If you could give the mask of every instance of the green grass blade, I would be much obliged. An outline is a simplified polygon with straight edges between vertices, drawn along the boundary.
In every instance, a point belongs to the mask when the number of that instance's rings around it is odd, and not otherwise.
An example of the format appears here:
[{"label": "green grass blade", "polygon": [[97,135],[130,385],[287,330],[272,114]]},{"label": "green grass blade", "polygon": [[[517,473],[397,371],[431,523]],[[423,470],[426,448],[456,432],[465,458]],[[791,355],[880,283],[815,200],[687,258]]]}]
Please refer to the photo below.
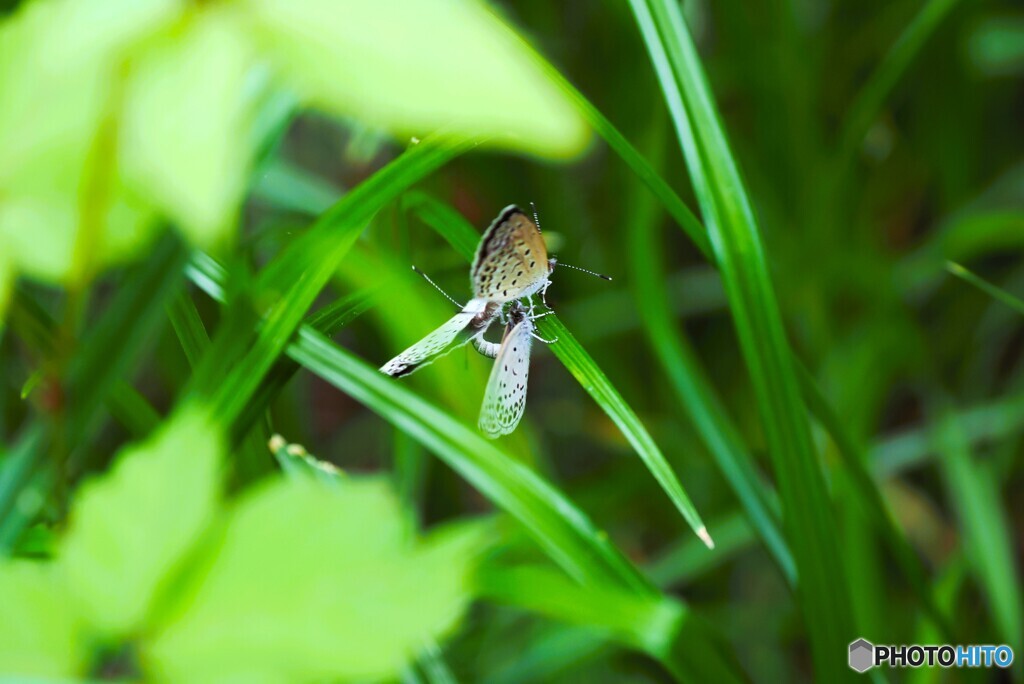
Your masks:
[{"label": "green grass blade", "polygon": [[[1001,442],[1018,433],[1024,426],[1024,394],[1019,394],[958,411],[954,415],[969,444],[977,442],[996,443]],[[930,426],[925,425],[907,429],[891,434],[875,443],[870,451],[870,460],[874,471],[878,477],[889,477],[924,464],[934,455],[934,440],[931,435]]]},{"label": "green grass blade", "polygon": [[[256,286],[255,299],[263,314],[257,330],[246,345],[237,344],[238,330],[231,325],[224,326],[224,333],[220,334],[225,349],[239,357],[210,354],[196,371],[195,388],[199,393],[209,395],[215,411],[228,423],[238,418],[281,353],[316,297],[324,287],[365,226],[379,209],[427,175],[475,144],[471,141],[442,142],[429,138],[414,146],[355,188],[316,221],[308,231],[296,239],[261,272]],[[234,313],[235,325],[243,327],[249,318],[245,310]],[[247,303],[240,303],[233,308],[248,307]]]},{"label": "green grass blade", "polygon": [[957,4],[958,0],[929,0],[902,33],[857,95],[848,109],[839,138],[840,142],[839,163],[842,168],[849,164],[868,131],[878,116],[884,103],[929,38],[941,22]]},{"label": "green grass blade", "polygon": [[443,460],[492,501],[520,521],[552,558],[572,576],[583,583],[600,583],[630,588],[634,592],[648,593],[654,590],[586,516],[557,490],[468,426],[457,421],[403,385],[385,376],[310,328],[302,328],[297,341],[288,347],[289,356],[311,371],[380,415]]},{"label": "green grass blade", "polygon": [[677,131],[728,294],[743,355],[750,374],[781,497],[788,540],[796,561],[804,620],[811,644],[817,678],[836,682],[851,676],[843,655],[854,632],[853,617],[836,535],[834,518],[813,444],[800,391],[756,222],[695,49],[677,4],[666,0],[631,0],[631,5],[649,51]]},{"label": "green grass blade", "polygon": [[[55,353],[57,324],[48,313],[44,310],[21,288],[15,290],[10,306],[11,328],[23,342],[45,357],[50,357]],[[113,418],[136,437],[144,437],[158,425],[161,419],[160,415],[138,391],[125,381],[120,380],[115,382],[106,399],[107,407]]]},{"label": "green grass blade", "polygon": [[480,588],[484,597],[496,602],[511,605],[567,622],[607,630],[613,638],[627,646],[647,653],[659,661],[680,681],[711,681],[718,682],[739,681],[734,665],[724,662],[715,648],[709,648],[706,626],[695,627],[693,614],[677,601],[658,596],[640,596],[602,587],[582,587],[551,570],[541,567],[519,567],[515,568],[487,567],[480,574]]},{"label": "green grass blade", "polygon": [[[38,467],[45,444],[45,431],[40,421],[33,421],[23,428],[16,442],[4,455],[4,459],[0,463],[0,559],[6,554],[28,521],[24,513],[19,512],[19,499]],[[40,496],[40,506],[44,497]]]},{"label": "green grass blade", "polygon": [[68,419],[66,436],[70,444],[81,445],[95,425],[100,410],[114,385],[125,376],[137,359],[150,335],[162,318],[165,305],[180,284],[188,254],[187,248],[173,232],[168,232],[145,262],[134,267],[103,314],[80,342],[79,349],[69,366],[66,381],[71,410]]},{"label": "green grass blade", "polygon": [[[713,547],[713,542],[695,507],[659,448],[639,419],[594,360],[578,342],[556,315],[549,315],[537,320],[539,334],[549,339],[558,339],[549,348],[578,382],[617,426],[689,525],[708,547]],[[413,197],[411,207],[423,213],[425,222],[439,232],[466,260],[472,260],[480,236],[460,214],[438,202],[421,194]]]},{"label": "green grass blade", "polygon": [[796,570],[792,556],[782,532],[777,502],[771,490],[758,474],[754,459],[704,371],[681,326],[672,319],[667,294],[664,288],[665,278],[655,240],[656,215],[649,203],[637,198],[632,228],[629,232],[629,249],[632,281],[636,291],[636,306],[644,323],[644,330],[665,373],[665,378],[675,392],[718,467],[743,507],[748,519],[791,586],[796,585]]},{"label": "green grass blade", "polygon": [[710,548],[715,548],[711,536],[674,472],[655,442],[636,415],[592,358],[573,336],[557,316],[551,315],[537,320],[538,333],[545,338],[559,340],[548,346],[565,367],[616,425],[639,456],[697,536]]},{"label": "green grass blade", "polygon": [[[636,571],[570,502],[553,488],[472,429],[463,425],[394,381],[371,369],[331,343],[310,325],[303,325],[297,342],[286,348],[290,357],[380,413],[448,463],[499,505],[519,519],[542,540],[542,546],[553,550],[552,554],[570,573],[582,580],[622,583],[637,590],[649,591],[650,587]],[[357,306],[367,306],[371,299],[364,295],[354,295],[314,314],[308,319],[329,333],[339,324],[351,319],[347,313]],[[211,259],[195,259],[190,275],[210,293],[222,293],[224,271]],[[604,562],[587,562],[595,557]],[[361,384],[351,385],[361,378]]]},{"label": "green grass blade", "polygon": [[979,289],[998,301],[1006,305],[1015,311],[1024,315],[1024,302],[1011,294],[984,279],[957,263],[947,262],[947,270],[953,275],[960,278]]},{"label": "green grass blade", "polygon": [[[273,366],[255,392],[232,427],[232,440],[236,443],[241,440],[299,368],[298,364],[286,358],[280,358]],[[305,323],[326,335],[332,335],[373,306],[382,288],[362,291],[347,295],[317,310],[305,318]],[[187,270],[189,278],[210,297],[219,302],[224,302],[224,287],[227,275],[223,267],[213,258],[203,253],[197,253],[193,258]]]},{"label": "green grass blade", "polygon": [[186,291],[182,288],[168,305],[167,309],[169,318],[188,362],[191,367],[195,367],[210,344],[209,336],[194,304]]},{"label": "green grass blade", "polygon": [[862,448],[850,437],[841,420],[817,388],[810,374],[799,363],[797,367],[804,395],[810,409],[831,437],[842,460],[851,496],[867,516],[895,559],[900,572],[929,616],[947,641],[953,641],[954,632],[946,615],[941,609],[935,596],[927,571],[916,552],[898,527],[883,499],[882,494],[875,484],[867,467],[867,458]]},{"label": "green grass blade", "polygon": [[750,525],[746,511],[738,511],[713,521],[713,527],[716,531],[716,547],[710,554],[705,547],[691,537],[680,540],[663,551],[644,568],[657,586],[664,588],[680,586],[693,581],[734,560],[739,553],[755,547],[760,542],[757,533]]},{"label": "green grass blade", "polygon": [[1012,534],[1002,506],[1002,497],[991,470],[973,461],[965,434],[951,409],[943,408],[938,419],[939,429],[935,437],[937,448],[943,456],[940,462],[947,489],[958,515],[966,557],[986,598],[1000,637],[1018,653],[1024,647],[1024,607],[1020,584],[1020,576],[1014,562]]}]

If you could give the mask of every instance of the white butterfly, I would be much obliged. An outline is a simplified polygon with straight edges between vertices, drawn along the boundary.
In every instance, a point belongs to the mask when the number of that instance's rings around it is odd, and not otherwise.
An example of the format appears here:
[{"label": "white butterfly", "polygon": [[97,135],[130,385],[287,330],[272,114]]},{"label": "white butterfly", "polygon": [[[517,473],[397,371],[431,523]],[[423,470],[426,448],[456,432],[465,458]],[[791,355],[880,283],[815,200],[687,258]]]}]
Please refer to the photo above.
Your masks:
[{"label": "white butterfly", "polygon": [[488,437],[492,439],[512,432],[520,421],[524,412],[529,374],[530,356],[533,337],[550,344],[557,340],[546,340],[537,336],[534,320],[551,312],[535,316],[517,300],[512,303],[507,313],[508,321],[503,339],[500,344],[487,341],[481,337],[473,339],[474,345],[479,352],[496,359],[486,388],[478,423],[479,429]]},{"label": "white butterfly", "polygon": [[471,268],[471,280],[474,297],[461,311],[440,327],[381,367],[381,372],[397,377],[409,374],[471,340],[480,338],[500,312],[504,304],[545,290],[550,282],[548,278],[555,265],[554,259],[549,259],[544,240],[535,222],[514,204],[504,209],[483,234]]}]

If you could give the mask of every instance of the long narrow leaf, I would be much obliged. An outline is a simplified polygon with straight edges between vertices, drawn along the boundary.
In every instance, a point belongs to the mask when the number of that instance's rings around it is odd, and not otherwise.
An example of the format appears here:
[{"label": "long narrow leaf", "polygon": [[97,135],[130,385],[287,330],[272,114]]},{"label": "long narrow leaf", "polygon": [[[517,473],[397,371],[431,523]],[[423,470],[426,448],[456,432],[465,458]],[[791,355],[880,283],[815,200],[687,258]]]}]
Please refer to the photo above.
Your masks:
[{"label": "long narrow leaf", "polygon": [[636,289],[636,303],[644,322],[644,329],[668,380],[720,470],[740,502],[750,522],[791,586],[796,585],[796,570],[791,553],[783,537],[777,499],[769,498],[775,495],[758,474],[754,459],[705,373],[683,330],[670,317],[669,303],[663,286],[664,276],[655,242],[655,215],[645,203],[643,210],[634,211],[635,220],[629,238],[633,282]]},{"label": "long narrow leaf", "polygon": [[289,346],[288,355],[309,370],[378,413],[446,462],[495,503],[518,519],[556,561],[578,581],[602,583],[629,587],[644,594],[654,590],[596,527],[557,490],[469,427],[458,422],[399,383],[385,376],[309,328],[302,328],[296,342]]},{"label": "long narrow leaf", "polygon": [[936,446],[944,456],[941,462],[944,478],[959,519],[966,555],[986,598],[1000,637],[1018,653],[1024,645],[1024,609],[1018,571],[1014,562],[1010,529],[1000,504],[1002,498],[991,471],[983,465],[973,461],[965,436],[954,415],[947,407],[940,407],[939,428],[935,436]]},{"label": "long narrow leaf", "polygon": [[876,118],[886,99],[919,53],[926,42],[941,22],[957,4],[958,0],[929,0],[902,33],[860,91],[848,109],[840,137],[839,164],[844,168],[848,163]]},{"label": "long narrow leaf", "polygon": [[834,516],[817,459],[795,371],[754,216],[695,49],[678,5],[668,0],[631,0],[631,4],[656,70],[677,131],[728,294],[743,354],[748,368],[781,495],[788,540],[796,561],[802,607],[817,676],[822,680],[837,681],[851,676],[842,656],[854,632],[853,617],[835,530]]},{"label": "long narrow leaf", "polygon": [[523,567],[508,569],[494,567],[482,571],[480,583],[484,596],[492,600],[537,612],[564,621],[608,630],[616,640],[647,653],[662,662],[679,681],[737,681],[733,666],[724,661],[717,650],[695,649],[694,637],[704,640],[687,609],[678,602],[664,597],[638,596],[607,588],[582,587],[545,568]]}]

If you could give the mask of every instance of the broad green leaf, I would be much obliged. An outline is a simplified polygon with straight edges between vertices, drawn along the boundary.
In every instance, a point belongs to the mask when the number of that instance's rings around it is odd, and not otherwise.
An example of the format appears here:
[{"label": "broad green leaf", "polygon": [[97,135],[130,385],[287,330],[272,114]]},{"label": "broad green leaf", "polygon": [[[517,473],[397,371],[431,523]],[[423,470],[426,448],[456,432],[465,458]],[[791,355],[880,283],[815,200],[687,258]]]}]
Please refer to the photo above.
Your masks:
[{"label": "broad green leaf", "polygon": [[16,269],[38,279],[57,281],[86,276],[97,268],[126,259],[147,243],[154,231],[153,217],[146,200],[128,192],[115,165],[120,72],[127,51],[175,17],[179,4],[171,0],[111,0],[107,2],[34,2],[0,26],[0,79],[5,91],[0,101],[0,158],[5,159],[0,172],[0,251],[6,252]]},{"label": "broad green leaf", "polygon": [[182,30],[168,32],[151,42],[135,64],[125,90],[122,135],[119,148],[124,171],[132,187],[155,202],[162,212],[176,222],[194,243],[205,247],[222,240],[232,223],[249,175],[250,157],[248,133],[252,117],[245,104],[245,86],[252,62],[252,48],[232,13],[211,9],[196,13]]},{"label": "broad green leaf", "polygon": [[67,535],[59,552],[59,562],[82,615],[103,635],[124,636],[146,625],[158,596],[216,511],[223,452],[223,438],[207,416],[197,408],[188,408],[145,442],[124,449],[109,473],[82,486],[73,503]]},{"label": "broad green leaf", "polygon": [[88,655],[82,637],[82,624],[76,611],[72,609],[69,594],[61,576],[53,564],[25,561],[5,560],[0,563],[0,678],[15,677],[71,677],[79,673]]},{"label": "broad green leaf", "polygon": [[410,520],[402,514],[396,498],[383,481],[346,480],[331,488],[305,478],[280,479],[250,492],[239,501],[223,530],[223,539],[207,574],[197,580],[189,605],[144,650],[149,671],[174,682],[373,680],[395,676],[428,638],[447,633],[458,621],[470,597],[470,571],[483,542],[478,526],[436,533],[421,543],[412,538]]},{"label": "broad green leaf", "polygon": [[350,0],[341,4],[330,0],[243,0],[242,5],[252,11],[254,33],[280,74],[309,104],[337,114],[350,115],[400,135],[420,135],[440,128],[472,136],[486,136],[499,145],[551,157],[570,157],[582,151],[590,136],[587,127],[570,102],[534,62],[513,31],[477,0]]}]

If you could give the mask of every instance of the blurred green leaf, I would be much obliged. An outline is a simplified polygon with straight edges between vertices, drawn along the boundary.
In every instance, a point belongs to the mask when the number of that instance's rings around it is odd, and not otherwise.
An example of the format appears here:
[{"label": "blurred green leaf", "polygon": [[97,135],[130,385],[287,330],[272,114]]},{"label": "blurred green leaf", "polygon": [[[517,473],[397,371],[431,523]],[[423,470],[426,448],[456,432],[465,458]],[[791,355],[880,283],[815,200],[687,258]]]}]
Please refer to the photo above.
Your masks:
[{"label": "blurred green leaf", "polygon": [[903,31],[871,75],[848,108],[839,137],[839,165],[845,172],[845,165],[849,164],[878,115],[887,98],[943,20],[957,4],[958,0],[927,0],[911,22]]},{"label": "blurred green leaf", "polygon": [[102,415],[103,403],[120,381],[126,380],[155,330],[157,321],[163,320],[165,306],[180,285],[188,253],[187,247],[175,234],[165,234],[145,263],[138,264],[124,276],[118,289],[103,314],[92,323],[69,363],[65,381],[68,394],[74,398],[67,416],[68,433],[76,447],[80,447],[91,437]]},{"label": "blurred green leaf", "polygon": [[[568,157],[580,153],[590,137],[586,126],[563,95],[533,63],[510,28],[481,3],[471,0],[452,2],[412,0],[359,0],[340,4],[325,0],[247,0],[241,5],[251,10],[254,35],[278,68],[283,79],[295,87],[308,103],[335,113],[350,115],[399,134],[421,136],[441,127],[468,136],[484,136],[502,146],[551,157]],[[339,65],[327,70],[325,64]]]},{"label": "blurred green leaf", "polygon": [[940,462],[944,479],[957,513],[967,560],[977,578],[999,631],[999,636],[1017,652],[1024,647],[1024,604],[1021,591],[1019,571],[1014,561],[1013,544],[1009,526],[1001,506],[1002,495],[989,467],[973,459],[964,433],[954,413],[943,406],[937,422],[938,429],[934,436],[935,446],[943,456]]},{"label": "blurred green leaf", "polygon": [[[121,64],[129,50],[173,19],[180,9],[174,0],[111,0],[104,2],[27,2],[18,13],[0,25],[0,83],[4,83],[4,97],[0,99],[0,158],[5,159],[0,174],[0,247],[19,272],[53,282],[88,274],[91,269],[123,260],[148,243],[156,227],[147,204],[127,191],[118,170],[111,164],[117,131],[112,116],[117,107]],[[79,191],[84,188],[86,203],[79,203]]]},{"label": "blurred green leaf", "polygon": [[252,48],[232,14],[213,8],[194,13],[186,25],[158,37],[136,61],[125,88],[120,157],[130,185],[149,198],[188,235],[190,241],[204,247],[221,242],[234,227],[235,213],[249,178],[250,152],[247,136],[252,114],[245,106],[245,92],[252,61]]},{"label": "blurred green leaf", "polygon": [[348,480],[336,489],[310,481],[289,478],[256,488],[238,501],[225,526],[215,562],[196,580],[189,603],[145,648],[145,659],[152,672],[175,681],[302,681],[376,679],[394,676],[426,639],[449,632],[460,617],[470,597],[469,572],[485,543],[479,527],[471,525],[435,533],[422,543],[412,540],[410,520],[401,513],[397,500],[383,481]]},{"label": "blurred green leaf", "polygon": [[22,429],[13,445],[3,453],[4,458],[0,462],[0,557],[7,554],[21,532],[31,521],[41,503],[42,495],[33,489],[34,472],[45,437],[43,421],[32,421]]},{"label": "blurred green leaf", "polygon": [[970,57],[974,66],[983,73],[1002,76],[1020,74],[1024,69],[1024,16],[1016,15],[989,17],[971,31],[968,44]]},{"label": "blurred green leaf", "polygon": [[328,210],[344,192],[330,182],[275,156],[257,175],[253,189],[253,197],[276,208],[316,216]]},{"label": "blurred green leaf", "polygon": [[562,575],[543,567],[519,567],[508,569],[494,567],[481,572],[482,594],[492,600],[516,606],[574,624],[581,624],[600,631],[606,630],[617,640],[649,654],[663,664],[680,681],[705,681],[726,682],[739,681],[731,664],[724,661],[720,653],[707,647],[707,634],[701,635],[706,647],[697,649],[692,638],[696,630],[706,631],[682,604],[666,597],[640,596],[605,587],[582,587],[570,581]]},{"label": "blurred green leaf", "polygon": [[482,597],[516,606],[569,622],[612,631],[616,637],[631,646],[654,653],[663,653],[678,631],[685,616],[686,608],[670,599],[654,596],[639,596],[601,587],[585,588],[568,580],[565,576],[545,567],[521,567],[485,566],[479,578]]},{"label": "blurred green leaf", "polygon": [[70,514],[68,531],[60,549],[59,562],[78,609],[104,637],[125,637],[146,626],[159,598],[216,511],[223,455],[223,438],[210,418],[197,408],[185,410],[145,442],[123,449],[109,474],[84,484],[77,494]]},{"label": "blurred green leaf", "polygon": [[0,680],[9,681],[37,681],[29,678],[47,678],[73,677],[79,674],[88,657],[81,618],[73,607],[73,598],[68,591],[57,568],[51,563],[0,559],[0,604],[3,608],[0,624]]},{"label": "blurred green leaf", "polygon": [[795,373],[793,356],[787,341],[757,224],[698,56],[678,6],[667,0],[631,0],[631,5],[651,57],[675,125],[726,288],[742,350],[751,379],[781,497],[788,541],[796,562],[803,613],[812,648],[817,677],[839,682],[852,673],[838,654],[844,653],[854,626],[833,515]]}]

